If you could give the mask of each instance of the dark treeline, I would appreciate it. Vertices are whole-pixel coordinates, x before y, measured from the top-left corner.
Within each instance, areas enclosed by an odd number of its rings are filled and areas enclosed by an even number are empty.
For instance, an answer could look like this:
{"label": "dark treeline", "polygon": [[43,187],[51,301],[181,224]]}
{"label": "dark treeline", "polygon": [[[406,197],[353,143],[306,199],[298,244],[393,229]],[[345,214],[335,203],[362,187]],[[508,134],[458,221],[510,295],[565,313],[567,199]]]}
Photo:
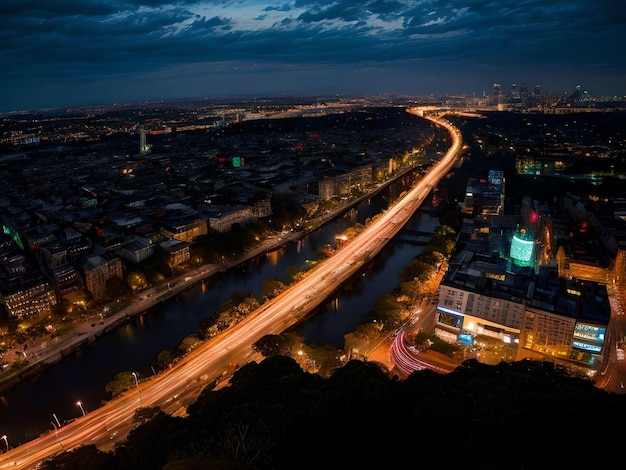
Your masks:
{"label": "dark treeline", "polygon": [[470,360],[444,376],[428,370],[413,373],[407,380],[392,379],[375,363],[351,361],[327,378],[304,372],[292,358],[275,356],[260,362],[247,364],[236,372],[228,386],[218,389],[207,388],[189,408],[187,417],[172,417],[156,409],[140,409],[135,417],[141,424],[129,434],[127,442],[108,453],[88,445],[59,455],[43,464],[41,469],[186,469],[234,469],[390,468],[398,466],[478,469],[542,469],[592,466],[602,468],[621,457],[623,418],[626,414],[626,395],[611,394],[598,389],[588,379],[571,377],[552,363],[528,361],[487,365]]}

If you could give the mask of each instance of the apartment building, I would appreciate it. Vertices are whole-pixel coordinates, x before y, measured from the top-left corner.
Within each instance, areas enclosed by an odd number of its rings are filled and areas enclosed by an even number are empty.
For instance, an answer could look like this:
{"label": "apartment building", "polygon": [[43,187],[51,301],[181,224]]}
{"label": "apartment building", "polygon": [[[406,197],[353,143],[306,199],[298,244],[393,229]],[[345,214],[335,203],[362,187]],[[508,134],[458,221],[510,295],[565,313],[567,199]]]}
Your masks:
{"label": "apartment building", "polygon": [[117,277],[123,280],[123,270],[122,263],[119,257],[111,253],[105,253],[101,254],[91,254],[86,257],[82,265],[82,269],[85,279],[85,289],[92,294],[95,301],[100,300],[107,297],[108,292],[106,283],[110,278]]}

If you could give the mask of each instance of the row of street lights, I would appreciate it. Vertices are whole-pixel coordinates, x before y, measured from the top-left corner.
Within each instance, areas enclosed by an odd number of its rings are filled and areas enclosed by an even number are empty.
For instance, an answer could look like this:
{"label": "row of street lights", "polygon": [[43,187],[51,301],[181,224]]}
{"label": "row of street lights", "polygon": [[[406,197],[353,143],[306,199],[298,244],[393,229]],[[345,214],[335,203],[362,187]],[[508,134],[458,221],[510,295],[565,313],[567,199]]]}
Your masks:
{"label": "row of street lights", "polygon": [[[75,404],[80,408],[83,416],[86,416],[86,412],[81,401],[79,401]],[[134,379],[136,387],[138,387],[138,377],[136,373],[132,371],[132,375]],[[57,416],[53,412],[53,416],[55,420],[58,427],[62,427]],[[6,440],[6,435],[2,437]]]}
{"label": "row of street lights", "polygon": [[[60,429],[61,425],[61,424],[58,418],[54,412],[52,415],[54,419],[54,422],[50,421],[55,430],[55,434],[57,431],[59,427]],[[6,447],[6,452],[9,452],[10,448],[7,435],[5,434],[0,437],[1,440],[4,440]],[[80,401],[76,403],[81,409],[83,413],[83,417],[85,414],[85,412],[82,406],[82,404]],[[58,437],[58,433],[57,435],[57,439],[59,439],[59,443],[63,449],[63,445]]]}
{"label": "row of street lights", "polygon": [[[62,427],[61,423],[59,419],[55,413],[52,414],[54,421],[50,421],[53,426],[61,447],[64,448],[63,444],[61,442],[57,433],[58,429]],[[9,452],[10,448],[8,440],[8,436],[5,434],[0,437],[0,440],[4,440],[6,448],[6,452]],[[86,416],[86,412],[81,401],[77,401],[76,404],[79,408],[81,410],[82,416]],[[138,376],[136,372],[131,372],[134,379],[135,385],[137,388],[139,385]]]}
{"label": "row of street lights", "polygon": [[[86,416],[86,412],[81,401],[79,401],[75,404],[80,408],[83,416]],[[57,425],[52,424],[56,427],[54,428],[61,427],[61,425],[57,416],[53,412],[53,416],[55,420],[56,424]],[[134,379],[136,387],[138,387],[138,377],[136,373],[137,372],[132,372],[132,375]],[[6,436],[1,437],[6,441]],[[8,443],[7,446],[8,448]]]}

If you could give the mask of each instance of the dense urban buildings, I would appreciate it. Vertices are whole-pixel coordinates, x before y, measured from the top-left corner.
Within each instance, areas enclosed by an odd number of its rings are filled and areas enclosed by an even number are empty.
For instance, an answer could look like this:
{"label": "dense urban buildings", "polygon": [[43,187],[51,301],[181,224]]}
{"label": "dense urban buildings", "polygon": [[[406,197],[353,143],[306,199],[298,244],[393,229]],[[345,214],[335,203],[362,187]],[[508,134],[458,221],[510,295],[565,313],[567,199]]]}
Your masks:
{"label": "dense urban buildings", "polygon": [[[86,308],[112,297],[111,279],[127,283],[129,275],[157,256],[173,269],[190,262],[194,241],[272,216],[271,198],[278,194],[287,195],[312,214],[324,200],[345,198],[384,179],[420,153],[420,145],[439,145],[432,130],[410,118],[403,108],[416,103],[413,97],[382,97],[366,99],[321,97],[301,102],[262,100],[233,104],[196,102],[89,109],[49,110],[23,116],[4,116],[2,171],[7,182],[0,197],[4,233],[2,291],[4,349],[20,321],[22,330],[39,315],[49,315],[56,309]],[[617,219],[601,220],[571,193],[559,199],[559,208],[525,193],[515,212],[506,206],[513,169],[499,167],[467,178],[463,194],[454,197],[466,219],[462,236],[468,238],[464,249],[452,259],[439,298],[441,337],[472,342],[478,333],[524,347],[517,352],[534,350],[594,363],[597,370],[607,350],[604,343],[610,314],[607,295],[568,277],[578,262],[601,273],[619,271],[624,232]],[[555,99],[536,89],[534,95],[513,86],[507,96],[496,83],[492,97],[429,97],[424,104],[471,110],[481,106],[488,119],[466,117],[480,129],[468,144],[468,156],[480,152],[497,159],[513,158],[515,175],[535,178],[557,176],[584,178],[590,161],[600,162],[589,177],[596,180],[625,173],[622,112],[578,94]],[[566,295],[592,295],[603,302],[578,302],[563,315]],[[596,344],[580,343],[581,329],[598,328]],[[597,309],[592,324],[576,323],[591,303]],[[435,192],[435,199],[449,200],[450,192],[443,183]],[[620,194],[605,196],[619,213]],[[594,231],[595,239],[578,241],[581,233]],[[547,326],[553,323],[556,340]]]}
{"label": "dense urban buildings", "polygon": [[[290,198],[310,213],[327,200],[345,198],[372,186],[423,157],[419,147],[435,141],[433,128],[405,112],[404,107],[366,108],[361,102],[342,104],[315,103],[302,109],[286,103],[272,105],[261,114],[262,106],[225,112],[219,106],[211,110],[212,119],[201,117],[198,122],[210,121],[210,125],[181,126],[179,121],[199,112],[182,107],[173,122],[155,124],[156,117],[147,117],[144,122],[128,123],[124,109],[103,112],[120,126],[109,136],[110,125],[99,139],[77,130],[77,121],[85,121],[84,128],[94,129],[104,118],[99,113],[49,117],[37,140],[4,141],[14,152],[1,163],[6,182],[0,195],[4,235],[1,285],[2,301],[2,329],[7,339],[17,330],[24,332],[44,315],[91,307],[112,297],[115,284],[125,283],[152,258],[173,268],[192,262],[190,247],[212,234],[229,232],[232,228],[271,218],[275,210],[269,200],[277,195]],[[140,108],[129,111],[135,118],[144,113],[164,119],[168,113]],[[13,125],[15,117],[8,117],[4,124]],[[51,142],[64,136],[65,143]]]}
{"label": "dense urban buildings", "polygon": [[[435,330],[444,338],[474,346],[477,336],[493,338],[512,348],[502,358],[520,360],[526,358],[540,359],[551,357],[586,370],[589,374],[595,374],[607,365],[613,337],[609,332],[611,308],[606,284],[568,276],[569,269],[559,271],[555,255],[567,245],[567,241],[555,250],[552,243],[542,243],[549,228],[543,225],[543,219],[550,219],[550,212],[536,212],[530,205],[530,198],[523,199],[519,217],[507,217],[500,201],[504,198],[502,176],[499,171],[494,185],[494,172],[490,171],[486,180],[491,190],[480,192],[479,196],[486,195],[475,219],[469,219],[461,236],[461,249],[449,262],[448,270],[440,286],[438,306],[438,326]],[[469,182],[466,195],[473,200],[476,189],[474,182]],[[612,278],[614,266],[596,267]],[[568,265],[573,269],[578,260],[568,257]]]}
{"label": "dense urban buildings", "polygon": [[[39,318],[104,305],[123,287],[139,291],[146,285],[134,282],[149,261],[158,257],[171,271],[191,265],[198,252],[193,247],[212,237],[276,217],[275,197],[291,199],[306,214],[314,214],[332,200],[342,201],[366,191],[405,167],[427,169],[433,155],[446,151],[446,136],[404,111],[413,101],[385,106],[351,102],[333,105],[318,102],[302,108],[274,106],[269,114],[234,110],[230,123],[225,123],[226,112],[205,127],[181,132],[165,125],[165,133],[139,122],[134,131],[105,140],[64,145],[41,145],[41,141],[21,141],[1,166],[4,175],[21,175],[1,194],[4,234],[2,279],[4,340],[22,333]],[[449,118],[463,131],[466,143],[461,164],[432,191],[432,207],[457,207],[464,221],[438,293],[435,334],[479,356],[489,340],[501,344],[502,360],[549,359],[592,376],[604,370],[620,337],[613,321],[622,311],[624,231],[620,190],[612,184],[624,174],[624,117],[620,111],[578,110],[574,113],[544,113],[533,107],[504,110],[497,104],[478,110],[474,101],[452,111]],[[565,146],[569,151],[558,156],[571,165],[537,166],[531,176],[520,170],[522,161],[533,157],[529,129],[546,138],[546,146]],[[588,144],[585,130],[610,127],[611,132],[599,133],[595,146]],[[590,159],[595,162],[593,175],[581,169]]]}

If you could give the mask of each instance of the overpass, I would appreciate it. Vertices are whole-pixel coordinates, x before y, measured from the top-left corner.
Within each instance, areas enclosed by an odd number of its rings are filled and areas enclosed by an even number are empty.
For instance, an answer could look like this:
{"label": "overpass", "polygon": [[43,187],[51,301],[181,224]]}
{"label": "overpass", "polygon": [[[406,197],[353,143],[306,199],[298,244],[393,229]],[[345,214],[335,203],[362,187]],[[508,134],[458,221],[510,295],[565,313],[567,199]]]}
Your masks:
{"label": "overpass", "polygon": [[424,246],[428,244],[434,234],[433,232],[422,231],[402,228],[397,235],[393,238],[393,242],[399,243],[403,243],[411,245],[420,246]]}

